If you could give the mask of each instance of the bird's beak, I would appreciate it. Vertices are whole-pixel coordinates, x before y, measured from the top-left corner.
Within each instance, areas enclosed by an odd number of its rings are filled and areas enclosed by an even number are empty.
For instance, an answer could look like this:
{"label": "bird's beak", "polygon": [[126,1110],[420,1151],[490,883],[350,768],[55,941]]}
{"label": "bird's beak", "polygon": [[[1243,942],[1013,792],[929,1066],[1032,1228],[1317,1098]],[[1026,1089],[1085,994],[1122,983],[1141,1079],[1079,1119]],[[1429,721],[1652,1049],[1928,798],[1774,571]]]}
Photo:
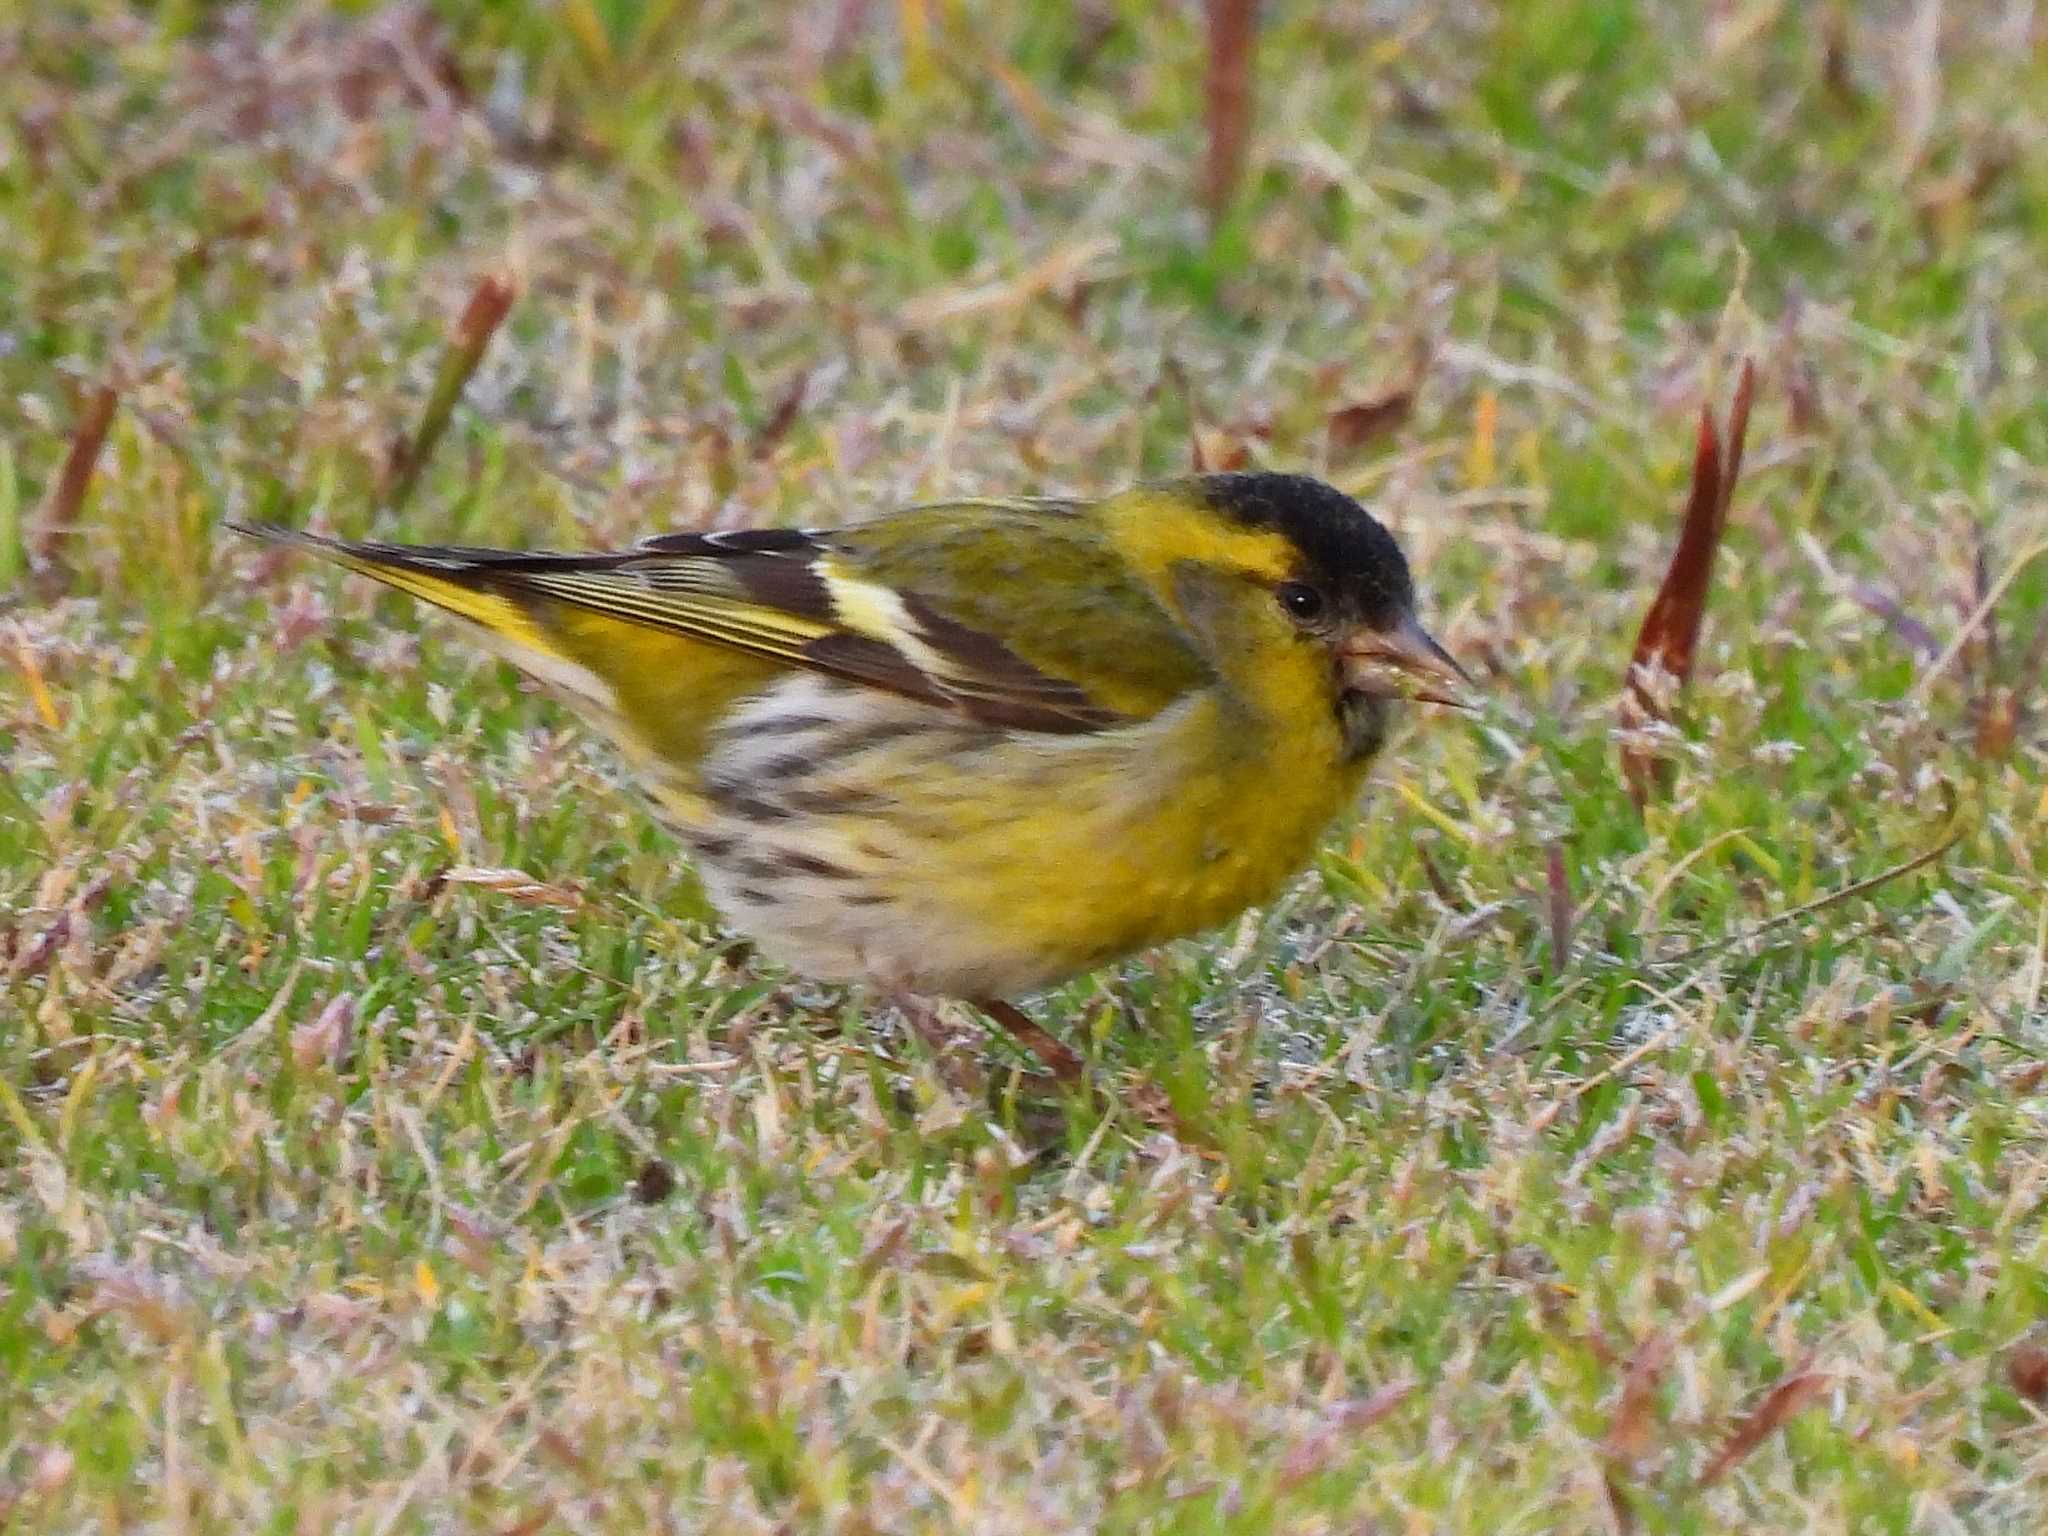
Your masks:
{"label": "bird's beak", "polygon": [[1429,634],[1411,614],[1390,629],[1359,628],[1338,643],[1340,675],[1346,690],[1386,698],[1403,698],[1461,708],[1473,707],[1470,691],[1477,685],[1453,657]]}

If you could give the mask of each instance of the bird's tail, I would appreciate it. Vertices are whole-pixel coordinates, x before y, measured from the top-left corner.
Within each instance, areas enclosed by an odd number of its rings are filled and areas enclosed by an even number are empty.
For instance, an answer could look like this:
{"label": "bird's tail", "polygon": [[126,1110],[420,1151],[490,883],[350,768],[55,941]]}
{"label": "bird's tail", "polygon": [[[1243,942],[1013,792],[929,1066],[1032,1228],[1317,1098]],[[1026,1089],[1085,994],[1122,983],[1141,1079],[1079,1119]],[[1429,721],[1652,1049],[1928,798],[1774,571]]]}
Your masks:
{"label": "bird's tail", "polygon": [[614,571],[637,554],[526,553],[455,546],[419,546],[337,539],[269,525],[230,524],[236,531],[262,540],[302,548],[461,618],[484,647],[554,689],[625,750],[661,797],[686,795],[713,728],[736,699],[766,685],[782,670],[775,662],[551,595],[544,582],[577,573]]}
{"label": "bird's tail", "polygon": [[234,531],[265,541],[302,548],[463,619],[480,631],[479,639],[495,653],[531,675],[568,693],[574,701],[615,713],[617,692],[603,674],[574,653],[567,636],[516,583],[516,572],[539,561],[577,559],[572,556],[539,556],[453,546],[416,546],[338,539],[272,525],[228,523]]}

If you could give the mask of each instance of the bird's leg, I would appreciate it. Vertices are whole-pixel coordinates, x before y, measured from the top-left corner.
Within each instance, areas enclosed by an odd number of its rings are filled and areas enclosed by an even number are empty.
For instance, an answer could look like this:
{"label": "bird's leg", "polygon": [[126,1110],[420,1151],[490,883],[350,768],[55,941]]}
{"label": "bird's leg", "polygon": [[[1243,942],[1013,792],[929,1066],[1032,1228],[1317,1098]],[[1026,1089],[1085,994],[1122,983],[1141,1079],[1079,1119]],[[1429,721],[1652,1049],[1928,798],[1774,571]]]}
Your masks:
{"label": "bird's leg", "polygon": [[[979,1000],[973,1005],[1032,1053],[1060,1085],[1071,1088],[1085,1081],[1086,1067],[1080,1056],[1014,1005],[1001,1000]],[[1141,1079],[1127,1085],[1122,1091],[1125,1102],[1146,1122],[1186,1139],[1186,1131],[1166,1094],[1155,1084]]]}
{"label": "bird's leg", "polygon": [[981,1089],[980,1074],[972,1051],[966,1049],[968,1037],[946,1021],[939,1007],[927,999],[916,994],[899,990],[892,993],[892,1000],[910,1028],[931,1053],[938,1073],[949,1087],[970,1097],[978,1097]]}
{"label": "bird's leg", "polygon": [[1072,1085],[1080,1082],[1085,1074],[1085,1064],[1075,1052],[1014,1005],[998,999],[976,1000],[974,1006],[1031,1053],[1061,1084]]}
{"label": "bird's leg", "polygon": [[[973,1005],[1032,1054],[1062,1087],[1072,1088],[1086,1082],[1086,1065],[1077,1053],[1014,1005],[999,999],[977,1000]],[[1141,1079],[1122,1090],[1126,1102],[1146,1122],[1186,1139],[1186,1131],[1166,1094],[1155,1084]]]}

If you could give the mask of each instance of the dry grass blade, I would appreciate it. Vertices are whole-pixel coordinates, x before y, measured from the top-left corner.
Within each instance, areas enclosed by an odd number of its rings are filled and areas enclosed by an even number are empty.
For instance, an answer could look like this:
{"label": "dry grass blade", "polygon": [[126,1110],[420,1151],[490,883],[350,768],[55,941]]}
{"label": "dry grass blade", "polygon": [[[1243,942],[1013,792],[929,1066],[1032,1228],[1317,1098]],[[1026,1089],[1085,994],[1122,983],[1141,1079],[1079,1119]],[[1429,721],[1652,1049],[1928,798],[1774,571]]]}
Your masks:
{"label": "dry grass blade", "polygon": [[1929,658],[1939,655],[1942,648],[1932,631],[1922,622],[1908,613],[1898,599],[1872,582],[1858,583],[1852,594],[1859,606],[1884,621],[1890,632],[1917,654]]}
{"label": "dry grass blade", "polygon": [[1366,1397],[1337,1405],[1328,1415],[1324,1425],[1289,1448],[1280,1460],[1278,1478],[1282,1488],[1296,1487],[1340,1461],[1345,1449],[1359,1436],[1394,1413],[1412,1396],[1418,1385],[1413,1379],[1404,1379],[1386,1385]]}
{"label": "dry grass blade", "polygon": [[62,913],[14,956],[8,965],[8,975],[19,977],[31,977],[41,974],[51,963],[69,940],[73,929],[73,920],[70,913]]}
{"label": "dry grass blade", "polygon": [[1057,248],[1013,276],[971,286],[946,289],[910,300],[897,311],[901,329],[913,331],[944,325],[971,316],[1016,309],[1046,294],[1060,294],[1086,279],[1093,264],[1116,250],[1117,242],[1106,235],[1096,235]]}
{"label": "dry grass blade", "polygon": [[24,630],[16,627],[13,633],[12,651],[38,718],[47,729],[56,730],[62,726],[62,719],[43,673],[37,651]]}
{"label": "dry grass blade", "polygon": [[1561,975],[1568,961],[1573,922],[1573,908],[1568,876],[1562,846],[1553,843],[1547,851],[1546,878],[1549,901],[1549,932],[1553,975]]}
{"label": "dry grass blade", "polygon": [[1803,346],[1800,322],[1805,306],[1796,290],[1781,313],[1777,339],[1777,372],[1786,397],[1790,423],[1795,433],[1816,434],[1823,432],[1827,425],[1826,403],[1818,372]]}
{"label": "dry grass blade", "polygon": [[549,906],[571,911],[580,909],[583,899],[575,891],[539,880],[518,869],[471,866],[459,866],[446,871],[442,878],[446,883],[480,888],[524,904]]}
{"label": "dry grass blade", "polygon": [[1162,384],[1180,399],[1187,417],[1190,467],[1197,474],[1241,470],[1250,462],[1250,455],[1244,442],[1233,433],[1210,424],[1193,384],[1182,365],[1171,355],[1162,362]]}
{"label": "dry grass blade", "polygon": [[556,1513],[553,1503],[544,1503],[538,1510],[502,1530],[498,1536],[536,1536],[554,1521]]}
{"label": "dry grass blade", "polygon": [[1979,759],[2000,760],[2009,755],[2018,731],[2018,699],[2013,690],[1999,682],[2004,662],[1996,611],[1983,605],[1990,588],[1989,559],[1984,528],[1980,525],[1974,529],[1973,580],[1972,603],[1985,612],[1979,630],[1982,639],[1977,691],[1969,710],[1974,721],[1973,748]]}
{"label": "dry grass blade", "polygon": [[450,338],[417,430],[394,453],[386,501],[395,510],[403,507],[412,495],[420,473],[444,433],[455,406],[493,336],[511,307],[517,292],[507,279],[489,274],[477,284]]}
{"label": "dry grass blade", "polygon": [[111,385],[101,385],[87,398],[55,487],[43,506],[29,537],[29,552],[33,565],[47,576],[56,573],[63,566],[58,553],[63,536],[75,526],[118,404],[119,392]]}
{"label": "dry grass blade", "polygon": [[1673,1342],[1667,1334],[1654,1333],[1637,1348],[1629,1363],[1619,1399],[1611,1417],[1602,1447],[1610,1458],[1629,1463],[1640,1461],[1650,1450],[1655,1396],[1673,1357]]}
{"label": "dry grass blade", "polygon": [[1771,1435],[1829,1385],[1831,1377],[1800,1367],[1777,1382],[1750,1413],[1742,1419],[1700,1475],[1696,1485],[1702,1489],[1713,1484],[1753,1452]]}
{"label": "dry grass blade", "polygon": [[1162,383],[1180,398],[1188,421],[1190,465],[1196,474],[1208,473],[1213,468],[1203,442],[1203,425],[1201,411],[1192,384],[1183,367],[1176,358],[1169,356],[1162,361]]}
{"label": "dry grass blade", "polygon": [[1601,1488],[1607,1502],[1612,1528],[1621,1536],[1631,1536],[1638,1527],[1633,1501],[1614,1475],[1613,1469],[1603,1469],[1601,1477]]}
{"label": "dry grass blade", "polygon": [[304,1071],[318,1063],[336,1067],[347,1058],[353,1038],[358,999],[348,994],[339,994],[329,1001],[314,1019],[292,1031],[290,1039],[290,1053],[295,1066]]}
{"label": "dry grass blade", "polygon": [[2031,1403],[2048,1405],[2048,1345],[2037,1335],[2023,1341],[2012,1350],[2006,1361],[2006,1375],[2009,1384],[2016,1393]]}
{"label": "dry grass blade", "polygon": [[1989,617],[2014,581],[2036,560],[2048,554],[2048,539],[2042,539],[2024,548],[2006,567],[1999,577],[1983,593],[1956,633],[1916,681],[1908,698],[1916,701],[1924,700],[1934,683],[1954,662],[1978,627]]}
{"label": "dry grass blade", "polygon": [[189,1342],[197,1322],[186,1296],[176,1282],[168,1282],[142,1263],[124,1262],[102,1255],[89,1258],[79,1266],[79,1279],[83,1282],[81,1300],[62,1326],[73,1331],[85,1321],[109,1317],[131,1326],[155,1345],[173,1345]]}
{"label": "dry grass blade", "polygon": [[1333,461],[1343,460],[1402,427],[1411,418],[1431,363],[1432,349],[1426,340],[1418,339],[1411,343],[1409,366],[1405,377],[1375,394],[1332,410],[1326,421],[1327,443]]}
{"label": "dry grass blade", "polygon": [[793,382],[784,392],[756,434],[753,445],[755,459],[764,459],[770,456],[795,425],[804,407],[810,390],[811,373],[806,369],[799,371]]}
{"label": "dry grass blade", "polygon": [[1657,759],[1637,734],[1648,724],[1670,719],[1664,687],[1685,684],[1693,672],[1714,560],[1721,541],[1740,468],[1755,385],[1755,364],[1745,359],[1727,421],[1725,439],[1717,429],[1710,407],[1702,407],[1692,478],[1679,543],[1639,633],[1620,709],[1622,724],[1631,735],[1622,748],[1622,771],[1637,806],[1644,805],[1661,778]]}
{"label": "dry grass blade", "polygon": [[1331,456],[1339,458],[1354,454],[1367,445],[1395,431],[1410,418],[1415,402],[1415,388],[1408,383],[1379,396],[1338,408],[1328,417],[1327,430]]}
{"label": "dry grass blade", "polygon": [[1231,208],[1241,176],[1249,142],[1253,100],[1252,74],[1258,0],[1206,0],[1208,59],[1205,93],[1207,151],[1203,182],[1203,201],[1213,226],[1221,224]]}
{"label": "dry grass blade", "polygon": [[1976,726],[1973,735],[1973,749],[1980,760],[2001,761],[2011,756],[2020,727],[2020,708],[2018,696],[2012,688],[1998,683],[1987,687],[1975,710]]}

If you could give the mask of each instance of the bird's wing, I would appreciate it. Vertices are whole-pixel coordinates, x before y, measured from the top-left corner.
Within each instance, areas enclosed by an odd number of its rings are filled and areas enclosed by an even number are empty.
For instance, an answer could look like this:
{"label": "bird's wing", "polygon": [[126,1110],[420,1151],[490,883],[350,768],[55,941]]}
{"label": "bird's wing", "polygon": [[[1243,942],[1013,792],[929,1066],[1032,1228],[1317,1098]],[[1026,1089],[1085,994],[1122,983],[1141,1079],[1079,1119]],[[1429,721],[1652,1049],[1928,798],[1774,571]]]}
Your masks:
{"label": "bird's wing", "polygon": [[311,547],[339,563],[468,618],[526,654],[561,649],[551,642],[574,620],[574,662],[608,681],[603,626],[618,625],[619,664],[641,670],[661,664],[647,642],[663,634],[724,649],[781,667],[814,671],[945,707],[992,726],[1055,733],[1092,732],[1148,716],[1209,674],[1168,613],[1121,567],[1093,524],[1056,502],[990,502],[916,508],[833,533],[769,530],[660,536],[617,554],[549,554],[334,540],[267,527],[242,530]]}

